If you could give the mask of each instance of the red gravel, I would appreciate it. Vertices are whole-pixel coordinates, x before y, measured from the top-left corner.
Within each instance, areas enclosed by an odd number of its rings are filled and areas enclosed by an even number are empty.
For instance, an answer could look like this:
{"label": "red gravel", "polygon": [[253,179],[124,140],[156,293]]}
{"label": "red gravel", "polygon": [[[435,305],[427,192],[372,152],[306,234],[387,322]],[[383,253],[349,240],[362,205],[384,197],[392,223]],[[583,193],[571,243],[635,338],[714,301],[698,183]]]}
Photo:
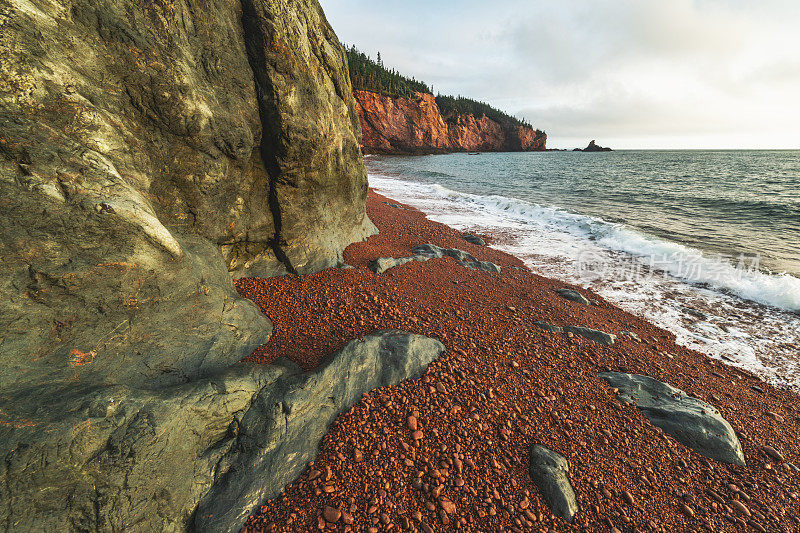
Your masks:
{"label": "red gravel", "polygon": [[[440,338],[448,349],[422,378],[370,393],[331,426],[316,462],[279,497],[265,503],[246,525],[247,531],[307,531],[321,529],[340,531],[514,531],[800,531],[800,475],[786,463],[800,464],[800,398],[792,392],[775,389],[749,374],[676,345],[671,334],[608,304],[599,297],[580,290],[599,305],[586,307],[563,299],[553,292],[565,284],[522,270],[504,269],[500,275],[468,270],[449,258],[409,263],[377,276],[365,267],[376,256],[408,256],[414,245],[428,243],[459,248],[503,266],[522,266],[520,261],[504,253],[466,243],[455,230],[428,220],[416,209],[400,210],[384,204],[387,199],[370,191],[367,211],[382,233],[346,249],[345,258],[354,270],[330,269],[310,276],[238,280],[239,293],[254,300],[275,323],[274,337],[248,359],[268,363],[283,355],[308,368],[352,339],[377,329],[396,328]],[[739,435],[749,466],[738,467],[707,460],[655,429],[638,410],[620,403],[606,383],[595,376],[599,370],[620,368],[666,381],[717,406]],[[567,456],[580,509],[572,526],[551,516],[527,474],[527,450],[536,441]],[[558,325],[586,326],[617,334],[624,329],[638,333],[643,342],[621,338],[610,348],[576,336],[546,332],[531,324],[538,319]]]}

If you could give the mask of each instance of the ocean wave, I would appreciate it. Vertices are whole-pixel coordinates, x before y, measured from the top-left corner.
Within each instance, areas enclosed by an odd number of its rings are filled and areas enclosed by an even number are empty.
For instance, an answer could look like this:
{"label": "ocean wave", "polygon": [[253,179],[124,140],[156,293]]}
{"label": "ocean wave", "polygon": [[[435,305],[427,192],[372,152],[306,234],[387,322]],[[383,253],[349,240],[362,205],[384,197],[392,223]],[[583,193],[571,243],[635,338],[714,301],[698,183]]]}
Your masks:
{"label": "ocean wave", "polygon": [[477,195],[455,191],[439,185],[410,182],[393,177],[371,174],[370,179],[372,186],[389,195],[393,193],[405,196],[412,193],[431,202],[444,202],[468,214],[473,221],[479,219],[482,224],[502,226],[532,225],[549,232],[557,232],[571,237],[559,252],[577,260],[582,245],[627,254],[654,269],[691,284],[735,295],[741,298],[780,309],[795,312],[800,311],[800,279],[788,274],[765,272],[757,268],[757,258],[743,258],[735,263],[721,257],[710,257],[693,248],[640,233],[622,224],[609,222],[600,218],[574,213],[558,207],[546,206],[498,195]]}

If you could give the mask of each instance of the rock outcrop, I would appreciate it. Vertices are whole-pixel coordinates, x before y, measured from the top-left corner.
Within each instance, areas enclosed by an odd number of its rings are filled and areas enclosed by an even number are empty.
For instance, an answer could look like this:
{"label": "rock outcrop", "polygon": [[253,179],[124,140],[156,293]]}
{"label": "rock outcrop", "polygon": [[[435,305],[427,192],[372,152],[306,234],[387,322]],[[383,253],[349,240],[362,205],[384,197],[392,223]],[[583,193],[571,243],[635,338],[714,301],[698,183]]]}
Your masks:
{"label": "rock outcrop", "polygon": [[377,332],[362,339],[350,342],[340,351],[325,359],[315,371],[304,373],[295,365],[285,360],[267,367],[265,372],[275,371],[274,386],[265,387],[238,422],[236,442],[220,461],[215,473],[215,484],[200,502],[194,521],[195,531],[238,531],[255,507],[276,496],[306,468],[308,462],[316,456],[319,444],[336,415],[354,405],[363,394],[379,387],[393,386],[406,379],[419,377],[433,360],[437,359],[445,348],[437,339],[389,330]]}
{"label": "rock outcrop", "polygon": [[603,152],[612,151],[612,149],[608,147],[603,147],[596,144],[595,140],[591,140],[589,144],[586,148],[583,149],[577,148],[573,151],[594,152]]}
{"label": "rock outcrop", "polygon": [[619,390],[620,399],[639,408],[654,425],[662,429],[684,445],[705,456],[723,462],[745,466],[745,460],[741,445],[735,432],[730,425],[713,406],[696,398],[691,397],[681,390],[647,376],[610,372],[606,372],[598,375]]}
{"label": "rock outcrop", "polygon": [[[0,41],[0,385],[0,525],[14,530],[160,530],[183,522],[220,471],[216,459],[255,395],[273,378],[235,364],[270,338],[271,324],[252,303],[237,297],[231,276],[311,272],[340,263],[343,248],[375,231],[364,210],[367,185],[359,145],[359,123],[344,53],[316,0],[278,0],[138,2],[131,0],[5,0],[0,7],[3,35]],[[170,477],[181,478],[185,488],[172,490]],[[151,481],[133,487],[133,479]]]}
{"label": "rock outcrop", "polygon": [[354,91],[361,123],[363,151],[373,153],[405,153],[409,154],[478,151],[537,151],[546,149],[546,134],[540,133],[529,127],[512,124],[501,124],[485,116],[462,115],[455,117],[444,117],[440,111],[433,94],[417,93],[417,99],[387,96],[368,91]]}

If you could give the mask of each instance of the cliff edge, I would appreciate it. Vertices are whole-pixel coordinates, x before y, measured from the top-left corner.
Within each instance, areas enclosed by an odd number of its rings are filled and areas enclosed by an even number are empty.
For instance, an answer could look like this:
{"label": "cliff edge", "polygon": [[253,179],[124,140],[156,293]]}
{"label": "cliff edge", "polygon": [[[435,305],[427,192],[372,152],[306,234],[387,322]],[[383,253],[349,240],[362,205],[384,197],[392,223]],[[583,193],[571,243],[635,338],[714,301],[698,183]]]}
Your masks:
{"label": "cliff edge", "polygon": [[473,115],[443,115],[432,94],[417,92],[415,98],[393,97],[369,91],[355,90],[354,94],[361,123],[363,151],[367,153],[400,154],[412,154],[458,152],[471,152],[536,151],[545,150],[547,137],[544,133],[520,124],[498,122],[485,116],[477,117]]}

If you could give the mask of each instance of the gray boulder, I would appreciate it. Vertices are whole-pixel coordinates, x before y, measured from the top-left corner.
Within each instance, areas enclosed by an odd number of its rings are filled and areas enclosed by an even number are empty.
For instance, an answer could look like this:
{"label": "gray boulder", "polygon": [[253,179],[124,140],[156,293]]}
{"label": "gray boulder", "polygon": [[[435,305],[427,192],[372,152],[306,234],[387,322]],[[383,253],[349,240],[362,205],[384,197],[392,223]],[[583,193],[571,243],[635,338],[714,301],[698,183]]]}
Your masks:
{"label": "gray boulder", "polygon": [[543,330],[555,333],[563,333],[565,328],[558,326],[552,325],[548,323],[541,321],[534,321],[533,324]]}
{"label": "gray boulder", "polygon": [[559,295],[568,300],[586,305],[590,305],[590,301],[578,292],[573,290],[564,288],[565,289],[557,289],[556,291]]}
{"label": "gray boulder", "polygon": [[616,342],[616,337],[615,335],[596,330],[590,328],[574,326],[566,326],[563,331],[575,334],[604,345],[612,345]]}
{"label": "gray boulder", "polygon": [[570,333],[575,334],[604,345],[613,345],[616,340],[616,336],[611,334],[589,328],[576,326],[557,326],[541,321],[534,321],[533,324],[542,329],[550,332],[559,333]]}
{"label": "gray boulder", "polygon": [[475,235],[469,234],[462,236],[464,240],[472,244],[474,244],[480,246],[485,246],[485,241],[481,238]]}
{"label": "gray boulder", "polygon": [[457,249],[442,248],[431,244],[415,246],[412,251],[415,255],[401,258],[378,258],[372,261],[369,268],[375,272],[380,274],[396,266],[399,266],[414,261],[424,262],[436,258],[441,258],[448,256],[456,259],[458,263],[466,268],[488,272],[501,273],[501,267],[493,263],[484,261],[480,261],[470,254],[464,251]]}
{"label": "gray boulder", "polygon": [[378,274],[384,273],[392,268],[414,261],[427,261],[429,258],[421,256],[410,256],[412,257],[392,258],[377,258],[370,263],[369,268],[374,272]]}
{"label": "gray boulder", "polygon": [[741,445],[732,427],[713,406],[701,400],[689,396],[681,390],[647,376],[611,372],[599,373],[600,377],[619,390],[621,400],[637,406],[653,424],[662,429],[684,445],[705,456],[723,462],[744,466],[745,460]]}
{"label": "gray boulder", "polygon": [[193,523],[197,531],[237,531],[254,509],[268,499],[276,496],[305,469],[308,461],[317,455],[319,443],[336,416],[357,402],[362,394],[376,388],[395,385],[406,379],[418,377],[446,349],[439,341],[426,337],[390,330],[375,333],[363,339],[351,342],[340,351],[329,357],[315,371],[303,373],[296,369],[289,375],[285,375],[272,387],[264,388],[238,423],[238,435],[236,443],[217,465],[214,485],[201,501]]}
{"label": "gray boulder", "polygon": [[546,503],[554,515],[559,517],[571,523],[579,509],[574,491],[569,481],[568,476],[569,469],[568,462],[563,456],[539,444],[533,444],[530,449],[529,458],[529,473]]}

